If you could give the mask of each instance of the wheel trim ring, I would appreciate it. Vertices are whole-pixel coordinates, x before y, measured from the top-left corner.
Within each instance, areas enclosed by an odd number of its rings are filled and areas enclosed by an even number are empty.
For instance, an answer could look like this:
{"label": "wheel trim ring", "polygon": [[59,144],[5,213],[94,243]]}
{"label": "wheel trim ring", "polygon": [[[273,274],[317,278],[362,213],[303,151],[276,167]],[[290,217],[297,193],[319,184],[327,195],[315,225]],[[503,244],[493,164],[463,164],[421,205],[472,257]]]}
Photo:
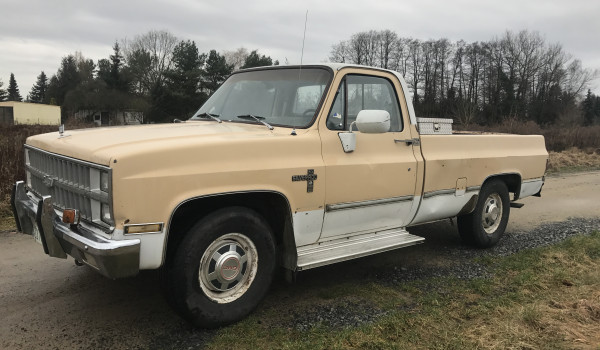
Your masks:
{"label": "wheel trim ring", "polygon": [[483,207],[482,216],[481,220],[482,226],[485,232],[490,235],[494,233],[498,228],[502,220],[503,212],[503,204],[500,195],[497,193],[491,193],[486,199]]}
{"label": "wheel trim ring", "polygon": [[[218,303],[229,303],[239,298],[248,290],[256,275],[258,266],[258,256],[256,248],[252,241],[246,236],[240,233],[230,233],[219,237],[212,242],[205,251],[202,256],[198,270],[198,280],[200,287],[206,296],[211,300]],[[223,267],[239,266],[238,271],[234,274]],[[231,247],[240,248],[244,252],[241,254]],[[225,253],[223,253],[224,247],[230,247]],[[227,284],[223,288],[223,283]],[[233,260],[234,264],[230,265]],[[229,279],[225,278],[229,275]]]}

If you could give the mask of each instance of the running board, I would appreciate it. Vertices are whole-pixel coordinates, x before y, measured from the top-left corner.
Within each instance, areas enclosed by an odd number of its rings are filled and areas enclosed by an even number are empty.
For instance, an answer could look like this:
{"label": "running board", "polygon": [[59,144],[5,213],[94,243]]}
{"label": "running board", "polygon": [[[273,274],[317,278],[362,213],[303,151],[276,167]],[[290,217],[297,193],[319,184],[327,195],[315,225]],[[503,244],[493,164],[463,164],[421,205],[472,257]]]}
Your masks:
{"label": "running board", "polygon": [[417,244],[423,243],[425,239],[421,237],[409,234],[404,228],[359,235],[310,245],[298,248],[297,271],[305,270],[317,267],[362,257]]}

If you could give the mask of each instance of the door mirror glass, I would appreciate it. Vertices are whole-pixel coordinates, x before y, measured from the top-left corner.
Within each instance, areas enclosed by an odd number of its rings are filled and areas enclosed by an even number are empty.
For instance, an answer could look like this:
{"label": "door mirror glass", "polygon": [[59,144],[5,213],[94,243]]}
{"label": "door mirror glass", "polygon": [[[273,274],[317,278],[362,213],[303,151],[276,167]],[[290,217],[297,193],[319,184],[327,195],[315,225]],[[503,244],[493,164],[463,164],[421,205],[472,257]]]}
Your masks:
{"label": "door mirror glass", "polygon": [[[358,130],[363,133],[387,133],[390,129],[390,115],[388,111],[382,110],[361,110],[358,114],[356,120],[353,124],[355,124]],[[352,126],[350,126],[349,130],[352,130]]]}

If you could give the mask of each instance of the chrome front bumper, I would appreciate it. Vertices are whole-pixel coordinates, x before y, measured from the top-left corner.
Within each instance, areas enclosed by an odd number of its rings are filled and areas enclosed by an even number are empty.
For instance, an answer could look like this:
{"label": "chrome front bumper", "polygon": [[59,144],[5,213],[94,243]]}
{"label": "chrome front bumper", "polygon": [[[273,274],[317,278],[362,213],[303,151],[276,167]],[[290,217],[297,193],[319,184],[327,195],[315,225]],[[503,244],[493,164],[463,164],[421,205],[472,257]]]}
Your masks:
{"label": "chrome front bumper", "polygon": [[94,268],[107,277],[112,278],[118,278],[136,275],[139,271],[140,251],[140,239],[114,241],[108,239],[80,225],[64,224],[54,208],[51,195],[40,198],[26,191],[24,181],[20,181],[14,184],[11,203],[18,230],[29,235],[39,235],[45,253],[53,257],[65,259],[68,255]]}

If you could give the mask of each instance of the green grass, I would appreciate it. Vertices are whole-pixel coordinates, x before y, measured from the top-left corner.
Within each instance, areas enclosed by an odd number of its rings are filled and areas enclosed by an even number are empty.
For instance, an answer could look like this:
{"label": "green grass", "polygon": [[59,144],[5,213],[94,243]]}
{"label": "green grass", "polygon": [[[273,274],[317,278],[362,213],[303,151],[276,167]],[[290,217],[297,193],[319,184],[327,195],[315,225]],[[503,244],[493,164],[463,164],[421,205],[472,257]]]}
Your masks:
{"label": "green grass", "polygon": [[[451,277],[420,280],[398,285],[384,285],[373,281],[353,286],[343,283],[301,294],[308,300],[295,300],[293,295],[284,302],[278,300],[267,302],[257,312],[238,324],[219,330],[207,347],[211,349],[219,349],[231,347],[246,349],[413,349],[536,348],[552,349],[593,348],[600,345],[600,232],[588,236],[575,237],[554,246],[524,251],[508,257],[483,259],[486,265],[495,267],[495,277],[486,279],[459,280]],[[362,300],[390,312],[375,321],[358,327],[330,327],[327,322],[317,323],[307,330],[299,330],[291,326],[290,310],[301,312],[306,308],[334,304],[339,305],[354,299]]]}

